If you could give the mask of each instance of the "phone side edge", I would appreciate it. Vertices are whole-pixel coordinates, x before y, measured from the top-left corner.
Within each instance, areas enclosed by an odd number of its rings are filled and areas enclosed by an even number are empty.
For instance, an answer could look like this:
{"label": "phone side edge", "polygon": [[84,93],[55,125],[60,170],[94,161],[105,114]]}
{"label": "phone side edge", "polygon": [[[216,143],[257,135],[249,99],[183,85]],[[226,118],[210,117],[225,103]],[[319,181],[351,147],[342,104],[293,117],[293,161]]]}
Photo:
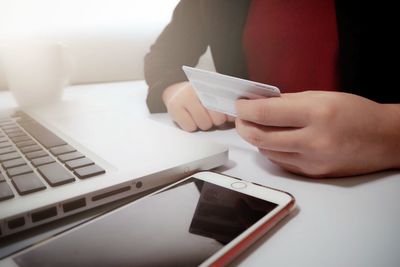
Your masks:
{"label": "phone side edge", "polygon": [[231,248],[218,258],[208,265],[214,267],[226,266],[229,264],[242,253],[245,251],[265,234],[284,218],[295,208],[295,200],[293,196],[289,194],[292,199],[288,204],[272,217],[250,233],[238,243]]}

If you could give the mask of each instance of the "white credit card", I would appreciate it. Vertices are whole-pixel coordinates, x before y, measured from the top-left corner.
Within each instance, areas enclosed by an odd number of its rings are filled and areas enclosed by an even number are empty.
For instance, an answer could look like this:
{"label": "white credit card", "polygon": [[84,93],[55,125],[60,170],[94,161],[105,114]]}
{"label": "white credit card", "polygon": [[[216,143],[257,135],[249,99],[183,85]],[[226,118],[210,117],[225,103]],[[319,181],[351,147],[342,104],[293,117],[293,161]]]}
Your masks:
{"label": "white credit card", "polygon": [[269,85],[251,81],[230,76],[208,71],[186,66],[183,66],[182,68],[200,100],[203,105],[208,109],[216,111],[236,117],[235,102],[239,99],[256,99],[280,96],[280,91],[277,87]]}

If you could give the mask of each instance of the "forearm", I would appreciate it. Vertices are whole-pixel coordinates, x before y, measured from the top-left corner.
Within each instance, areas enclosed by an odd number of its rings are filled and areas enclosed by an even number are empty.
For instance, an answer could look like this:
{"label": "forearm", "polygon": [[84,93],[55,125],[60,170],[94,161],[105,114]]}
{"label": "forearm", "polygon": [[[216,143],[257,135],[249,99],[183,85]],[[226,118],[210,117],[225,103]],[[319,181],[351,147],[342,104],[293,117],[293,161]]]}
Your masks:
{"label": "forearm", "polygon": [[161,98],[165,88],[172,84],[187,80],[182,70],[182,65],[187,65],[192,66],[196,65],[200,56],[206,51],[207,45],[205,34],[199,11],[199,1],[183,0],[176,7],[171,21],[163,31],[152,46],[149,53],[145,56],[144,63],[144,72],[146,81],[149,86],[149,92],[147,98],[147,104],[150,112],[165,112],[166,110]]}

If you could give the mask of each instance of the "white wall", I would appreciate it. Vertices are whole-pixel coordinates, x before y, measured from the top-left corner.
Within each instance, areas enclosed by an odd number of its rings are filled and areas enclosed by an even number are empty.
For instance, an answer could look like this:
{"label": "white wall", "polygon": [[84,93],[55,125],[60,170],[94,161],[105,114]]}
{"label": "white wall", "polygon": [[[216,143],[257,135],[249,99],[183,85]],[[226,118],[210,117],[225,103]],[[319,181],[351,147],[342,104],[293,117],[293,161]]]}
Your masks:
{"label": "white wall", "polygon": [[[73,84],[122,80],[143,79],[143,57],[160,32],[170,20],[174,8],[179,0],[0,0],[0,44],[6,40],[22,36],[27,36],[36,38],[43,37],[56,40],[66,44],[74,62],[74,68],[71,74],[71,83]],[[200,67],[213,69],[209,52],[201,61]],[[0,89],[6,88],[5,78],[0,66]]]}

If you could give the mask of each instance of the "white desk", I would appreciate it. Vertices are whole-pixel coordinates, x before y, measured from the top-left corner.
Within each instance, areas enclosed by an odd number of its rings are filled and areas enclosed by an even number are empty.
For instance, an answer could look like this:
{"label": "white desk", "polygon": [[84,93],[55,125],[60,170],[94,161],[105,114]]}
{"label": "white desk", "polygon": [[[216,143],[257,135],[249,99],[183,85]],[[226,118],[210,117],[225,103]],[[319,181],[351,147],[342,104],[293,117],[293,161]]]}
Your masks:
{"label": "white desk", "polygon": [[[220,168],[219,171],[251,181],[288,191],[296,197],[299,209],[275,228],[244,256],[239,266],[400,266],[400,172],[383,172],[370,175],[346,178],[313,180],[286,173],[258,154],[254,148],[239,138],[234,129],[193,133],[204,138],[229,145],[230,149],[230,161],[228,165]],[[63,100],[73,103],[77,101],[84,103],[91,109],[104,105],[127,112],[135,116],[145,116],[153,120],[176,127],[165,114],[150,115],[145,105],[146,87],[145,82],[122,82],[118,83],[78,86],[66,89]],[[0,108],[12,107],[16,104],[8,92],[0,92]]]}

